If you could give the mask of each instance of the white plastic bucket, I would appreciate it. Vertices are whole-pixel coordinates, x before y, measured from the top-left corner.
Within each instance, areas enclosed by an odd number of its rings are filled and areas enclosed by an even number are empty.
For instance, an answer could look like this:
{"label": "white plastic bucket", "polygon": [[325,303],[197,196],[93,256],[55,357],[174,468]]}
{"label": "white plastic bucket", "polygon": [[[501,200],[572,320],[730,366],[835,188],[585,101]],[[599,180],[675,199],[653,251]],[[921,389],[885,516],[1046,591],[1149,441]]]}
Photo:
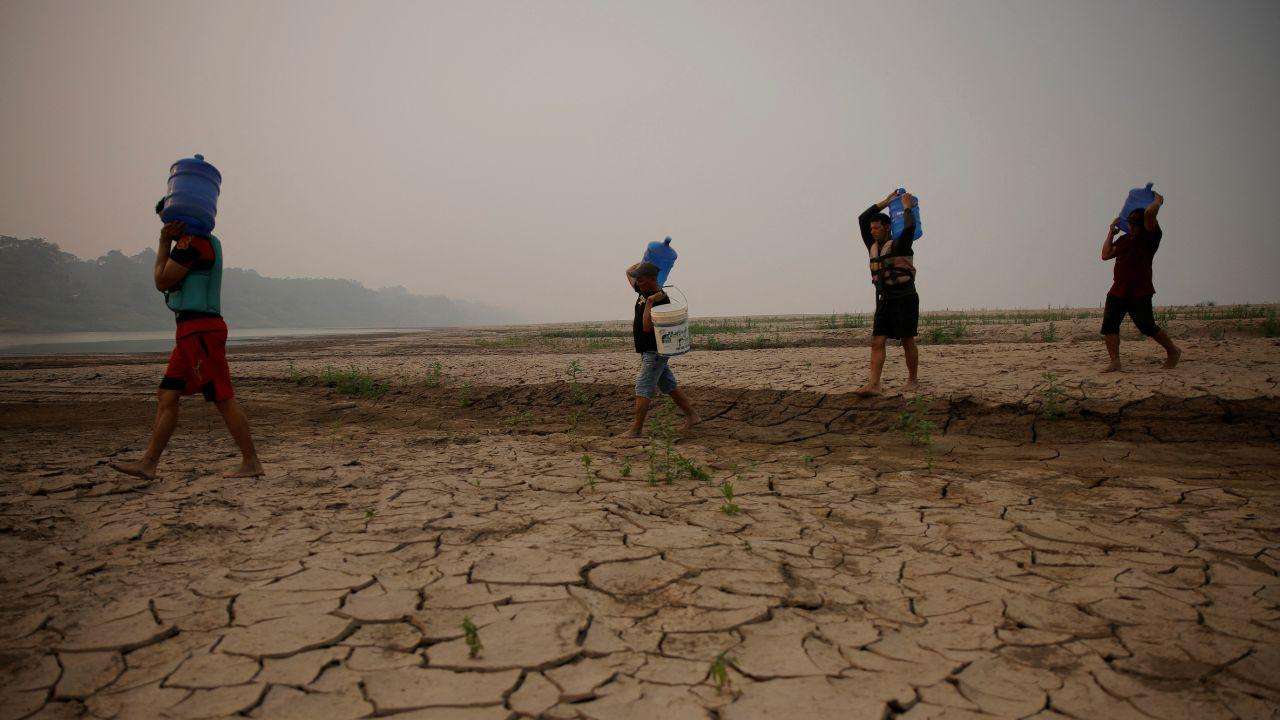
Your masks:
{"label": "white plastic bucket", "polygon": [[[688,304],[684,293],[674,286],[664,286],[664,290],[671,302],[653,307],[651,311],[658,354],[669,357],[683,354],[691,350],[691,339],[688,323]],[[680,298],[673,296],[671,291],[678,293]]]}

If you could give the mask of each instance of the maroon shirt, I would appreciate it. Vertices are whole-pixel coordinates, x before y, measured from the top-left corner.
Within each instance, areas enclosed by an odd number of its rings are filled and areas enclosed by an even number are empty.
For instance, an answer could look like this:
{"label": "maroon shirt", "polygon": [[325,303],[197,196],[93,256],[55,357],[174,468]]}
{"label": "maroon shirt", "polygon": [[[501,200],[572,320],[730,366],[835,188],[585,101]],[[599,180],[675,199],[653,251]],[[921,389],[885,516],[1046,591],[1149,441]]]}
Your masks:
{"label": "maroon shirt", "polygon": [[1152,263],[1162,238],[1162,231],[1158,225],[1152,231],[1141,227],[1134,227],[1131,232],[1122,235],[1113,241],[1113,249],[1115,253],[1115,262],[1113,272],[1113,284],[1108,294],[1120,298],[1145,298],[1155,294],[1153,283]]}

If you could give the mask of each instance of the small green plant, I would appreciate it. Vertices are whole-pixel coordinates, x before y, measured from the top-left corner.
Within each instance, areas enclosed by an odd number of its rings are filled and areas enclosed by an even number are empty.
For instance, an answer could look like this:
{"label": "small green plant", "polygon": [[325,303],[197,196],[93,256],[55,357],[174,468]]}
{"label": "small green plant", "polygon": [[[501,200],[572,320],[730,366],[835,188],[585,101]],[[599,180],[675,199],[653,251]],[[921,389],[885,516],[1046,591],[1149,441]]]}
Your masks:
{"label": "small green plant", "polygon": [[465,642],[469,650],[469,655],[472,659],[479,657],[483,649],[483,645],[480,639],[477,627],[469,616],[464,617],[461,627],[464,633]]}
{"label": "small green plant", "polygon": [[724,350],[728,348],[727,344],[721,341],[718,337],[712,335],[706,338],[706,348],[711,351],[715,351]]}
{"label": "small green plant", "polygon": [[710,676],[716,687],[717,693],[722,693],[725,688],[729,686],[730,681],[727,671],[727,663],[733,659],[726,658],[727,650],[720,653],[713,661],[710,667]]}
{"label": "small green plant", "polygon": [[734,501],[734,487],[732,481],[726,480],[722,482],[720,489],[721,494],[725,501],[721,508],[722,512],[727,515],[734,515],[740,513],[741,509]]}
{"label": "small green plant", "polygon": [[630,461],[625,461],[621,468],[620,472],[620,476],[625,478],[631,476],[632,469]]}
{"label": "small green plant", "polygon": [[458,402],[461,407],[470,407],[474,401],[471,397],[471,391],[472,387],[470,381],[464,381],[458,390]]}
{"label": "small green plant", "polygon": [[811,455],[805,455],[802,459],[806,466],[810,466],[816,462],[816,458]]}
{"label": "small green plant", "polygon": [[1057,342],[1058,334],[1055,322],[1050,322],[1047,327],[1042,333],[1042,338],[1044,342],[1049,343]]}
{"label": "small green plant", "polygon": [[897,420],[896,427],[909,441],[913,445],[932,445],[932,434],[936,427],[935,423],[927,419],[928,398],[921,394],[909,401],[906,409],[900,413]]}
{"label": "small green plant", "polygon": [[293,361],[289,361],[287,368],[287,375],[289,382],[299,385],[308,384],[313,384],[314,378],[299,371]]}
{"label": "small green plant", "polygon": [[653,413],[652,420],[651,440],[649,446],[649,484],[656,484],[659,475],[663,475],[668,485],[673,481],[674,458],[675,454],[674,447],[676,432],[671,412],[672,402],[664,396]]}
{"label": "small green plant", "polygon": [[588,398],[587,394],[578,381],[578,376],[582,373],[583,369],[578,360],[572,360],[567,370],[570,381],[569,397],[571,402],[576,405],[586,404]]}
{"label": "small green plant", "polygon": [[365,509],[364,516],[365,520],[370,520],[376,516],[376,510],[372,508]]}
{"label": "small green plant", "polygon": [[704,468],[696,464],[696,462],[676,452],[673,456],[674,469],[680,474],[688,476],[690,479],[701,482],[710,482],[710,473]]}
{"label": "small green plant", "polygon": [[1213,326],[1210,330],[1209,334],[1211,339],[1218,341],[1225,339],[1225,328],[1218,326]]}
{"label": "small green plant", "polygon": [[587,454],[583,454],[580,460],[583,467],[583,470],[587,483],[593,492],[596,487],[596,479],[594,474],[591,470],[592,458]]}
{"label": "small green plant", "polygon": [[425,385],[429,388],[436,388],[441,386],[443,382],[443,377],[442,366],[440,362],[436,361],[431,364],[428,368],[425,380]]}
{"label": "small green plant", "polygon": [[1041,401],[1040,415],[1047,419],[1054,419],[1062,417],[1065,413],[1063,403],[1065,392],[1059,383],[1059,377],[1054,373],[1045,371],[1042,375],[1045,385],[1040,389]]}

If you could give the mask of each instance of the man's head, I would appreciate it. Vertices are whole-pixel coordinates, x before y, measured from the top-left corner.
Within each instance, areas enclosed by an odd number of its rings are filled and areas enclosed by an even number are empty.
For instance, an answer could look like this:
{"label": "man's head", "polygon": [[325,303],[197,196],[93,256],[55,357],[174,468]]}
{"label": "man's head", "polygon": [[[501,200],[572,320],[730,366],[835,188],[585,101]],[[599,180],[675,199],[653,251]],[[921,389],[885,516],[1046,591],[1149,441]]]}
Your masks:
{"label": "man's head", "polygon": [[884,213],[878,213],[869,221],[869,227],[872,237],[877,243],[883,242],[888,238],[891,221],[888,215]]}
{"label": "man's head", "polygon": [[1143,209],[1139,208],[1130,211],[1127,218],[1131,232],[1140,231],[1144,229],[1145,213]]}
{"label": "man's head", "polygon": [[661,289],[657,280],[660,270],[655,264],[647,262],[640,263],[629,273],[633,279],[635,288],[641,292],[655,292]]}

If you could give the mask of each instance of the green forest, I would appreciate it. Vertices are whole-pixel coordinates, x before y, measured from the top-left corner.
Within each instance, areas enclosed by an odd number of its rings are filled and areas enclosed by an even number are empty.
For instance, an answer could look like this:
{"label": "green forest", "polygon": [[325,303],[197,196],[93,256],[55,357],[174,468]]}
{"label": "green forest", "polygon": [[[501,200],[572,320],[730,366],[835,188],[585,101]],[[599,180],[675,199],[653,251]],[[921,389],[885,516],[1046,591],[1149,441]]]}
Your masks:
{"label": "green forest", "polygon": [[[43,239],[0,236],[0,331],[56,331],[155,330],[172,326],[173,318],[151,280],[155,254],[150,248],[131,256],[115,250],[91,261],[80,258]],[[250,328],[307,327],[432,327],[512,322],[510,315],[499,309],[436,295],[416,295],[401,287],[372,290],[350,279],[267,278],[250,269],[228,268],[224,270],[222,299],[224,315],[233,326]]]}

